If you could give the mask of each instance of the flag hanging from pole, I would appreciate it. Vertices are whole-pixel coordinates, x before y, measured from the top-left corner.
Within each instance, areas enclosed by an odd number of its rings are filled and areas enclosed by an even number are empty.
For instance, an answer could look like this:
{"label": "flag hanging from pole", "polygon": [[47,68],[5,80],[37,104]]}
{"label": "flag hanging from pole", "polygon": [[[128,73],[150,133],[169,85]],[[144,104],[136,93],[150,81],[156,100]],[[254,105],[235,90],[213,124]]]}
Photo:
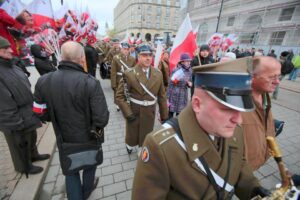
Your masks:
{"label": "flag hanging from pole", "polygon": [[34,23],[34,25],[38,27],[45,26],[45,25],[50,26],[54,28],[55,26],[54,16],[52,7],[51,0],[34,0],[28,5],[27,9],[32,15]]}
{"label": "flag hanging from pole", "polygon": [[197,46],[193,32],[191,23],[188,13],[187,15],[180,27],[176,35],[172,49],[170,55],[170,73],[177,64],[180,58],[181,53],[185,52],[189,54],[192,58],[194,53],[197,48]]}

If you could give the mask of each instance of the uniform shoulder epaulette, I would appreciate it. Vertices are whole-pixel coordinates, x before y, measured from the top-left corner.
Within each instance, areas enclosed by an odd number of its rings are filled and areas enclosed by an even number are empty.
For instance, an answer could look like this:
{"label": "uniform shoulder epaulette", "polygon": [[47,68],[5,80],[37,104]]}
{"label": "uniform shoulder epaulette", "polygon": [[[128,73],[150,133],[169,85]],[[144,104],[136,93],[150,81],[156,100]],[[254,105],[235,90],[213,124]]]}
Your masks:
{"label": "uniform shoulder epaulette", "polygon": [[163,127],[163,128],[153,133],[152,132],[152,136],[154,140],[157,144],[161,145],[173,138],[174,138],[174,137],[176,133],[174,129],[170,127],[167,128]]}

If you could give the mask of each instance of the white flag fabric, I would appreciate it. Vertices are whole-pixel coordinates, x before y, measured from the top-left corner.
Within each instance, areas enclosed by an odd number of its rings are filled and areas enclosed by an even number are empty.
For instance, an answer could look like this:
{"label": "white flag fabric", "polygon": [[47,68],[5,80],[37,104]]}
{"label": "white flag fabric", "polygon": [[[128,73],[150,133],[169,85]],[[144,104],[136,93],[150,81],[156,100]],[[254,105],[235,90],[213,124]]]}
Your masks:
{"label": "white flag fabric", "polygon": [[159,62],[161,58],[161,56],[163,52],[163,44],[162,46],[161,42],[158,42],[156,50],[156,52],[154,60],[154,68],[158,68]]}
{"label": "white flag fabric", "polygon": [[179,28],[174,41],[174,44],[171,51],[170,56],[170,72],[172,72],[173,68],[176,66],[180,59],[180,55],[183,53],[188,53],[192,58],[194,54],[194,53],[197,48],[197,46],[193,32],[191,22],[189,17],[188,13],[186,17]]}
{"label": "white flag fabric", "polygon": [[5,10],[11,17],[16,18],[24,9],[25,5],[19,0],[6,0],[6,2],[5,0],[1,6],[1,8]]}

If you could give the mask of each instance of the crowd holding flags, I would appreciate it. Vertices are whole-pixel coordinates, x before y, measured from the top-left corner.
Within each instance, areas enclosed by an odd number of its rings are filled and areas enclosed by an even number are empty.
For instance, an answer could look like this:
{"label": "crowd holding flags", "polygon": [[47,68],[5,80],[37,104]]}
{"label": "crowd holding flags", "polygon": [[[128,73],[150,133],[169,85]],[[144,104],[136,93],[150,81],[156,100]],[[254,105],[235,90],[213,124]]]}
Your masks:
{"label": "crowd holding flags", "polygon": [[[19,0],[5,0],[0,9],[14,20],[21,16],[23,12],[28,12],[33,21],[30,25],[25,22],[22,24],[22,29],[20,29],[21,26],[17,26],[14,31],[16,32],[20,32],[16,46],[22,51],[24,51],[24,45],[28,49],[33,43],[41,45],[52,53],[55,53],[58,59],[60,58],[59,47],[64,41],[71,40],[87,44],[92,45],[97,41],[96,34],[98,28],[98,24],[91,16],[87,8],[84,12],[69,9],[67,4],[63,5],[54,15],[51,0],[32,0],[31,4],[25,5]],[[28,52],[17,52],[16,55],[27,56]],[[10,31],[10,26],[8,26],[6,30]],[[5,22],[6,19],[1,19]]]}
{"label": "crowd holding flags", "polygon": [[[31,14],[33,21],[33,25],[30,27],[25,26],[20,30],[28,34],[23,34],[23,39],[27,46],[36,42],[53,53],[59,58],[59,47],[64,41],[71,40],[91,45],[97,42],[96,35],[98,25],[91,15],[87,8],[82,12],[77,9],[71,10],[67,4],[63,4],[59,10],[54,13],[52,7],[51,0],[32,0],[31,4],[25,5],[19,0],[7,0],[2,3],[1,9],[5,10],[7,14],[13,18],[17,18],[25,10]],[[175,67],[179,60],[180,54],[183,52],[188,52],[192,58],[197,48],[197,36],[199,31],[199,25],[192,29],[192,27],[189,15],[187,15],[180,27],[176,35],[170,54],[170,72]],[[216,33],[211,36],[208,42],[208,44],[214,56],[219,49],[223,52],[227,51],[230,46],[236,42],[237,38],[235,34],[231,34],[226,37],[220,33]],[[142,33],[139,33],[135,36],[127,31],[124,39],[122,40],[127,42],[131,45],[138,45],[142,43]],[[28,56],[28,52],[24,52],[22,56]],[[156,55],[159,57],[162,55]]]}

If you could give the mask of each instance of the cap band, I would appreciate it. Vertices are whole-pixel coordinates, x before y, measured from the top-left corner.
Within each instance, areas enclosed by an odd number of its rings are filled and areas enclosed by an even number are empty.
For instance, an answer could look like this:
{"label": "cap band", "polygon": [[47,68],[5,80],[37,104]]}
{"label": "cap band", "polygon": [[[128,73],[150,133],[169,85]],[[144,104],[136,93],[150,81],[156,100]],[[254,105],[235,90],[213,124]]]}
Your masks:
{"label": "cap band", "polygon": [[223,89],[224,88],[230,88],[230,90],[238,89],[241,90],[251,90],[251,76],[248,74],[243,74],[239,73],[239,74],[218,73],[196,73],[195,76],[195,80],[194,82],[196,88],[198,86],[202,87],[203,86],[213,88],[221,88],[222,91]]}
{"label": "cap band", "polygon": [[227,95],[238,96],[251,95],[251,93],[252,91],[247,89],[243,90],[237,89],[230,89],[225,87],[221,88],[218,88],[203,86],[200,87],[206,90],[210,91],[214,93],[218,93],[220,94]]}

